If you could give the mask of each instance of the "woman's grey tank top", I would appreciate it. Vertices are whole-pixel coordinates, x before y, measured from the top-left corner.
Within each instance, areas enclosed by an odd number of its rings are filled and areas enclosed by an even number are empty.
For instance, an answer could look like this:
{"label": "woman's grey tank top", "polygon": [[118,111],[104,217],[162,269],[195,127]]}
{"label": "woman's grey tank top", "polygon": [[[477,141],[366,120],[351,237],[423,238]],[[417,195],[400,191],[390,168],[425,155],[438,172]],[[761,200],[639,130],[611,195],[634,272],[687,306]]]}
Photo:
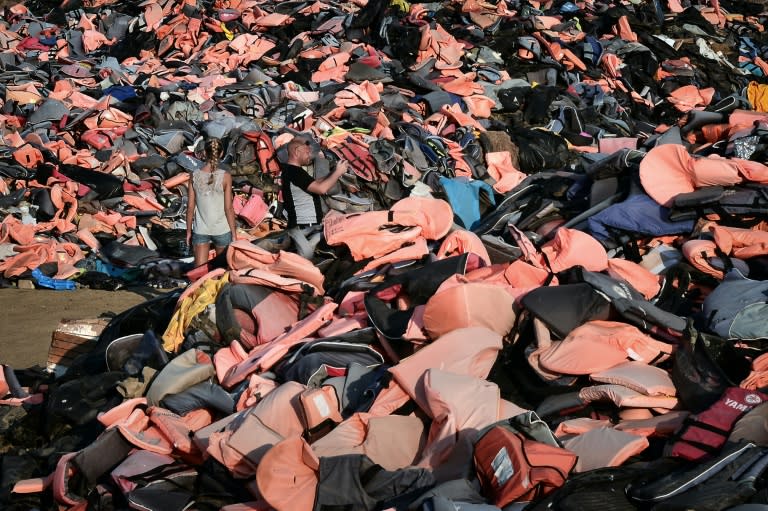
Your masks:
{"label": "woman's grey tank top", "polygon": [[224,178],[226,171],[221,168],[213,172],[199,170],[192,173],[192,185],[194,189],[196,198],[196,206],[194,216],[193,233],[209,235],[219,235],[227,233],[230,229],[227,220],[225,212],[224,189]]}

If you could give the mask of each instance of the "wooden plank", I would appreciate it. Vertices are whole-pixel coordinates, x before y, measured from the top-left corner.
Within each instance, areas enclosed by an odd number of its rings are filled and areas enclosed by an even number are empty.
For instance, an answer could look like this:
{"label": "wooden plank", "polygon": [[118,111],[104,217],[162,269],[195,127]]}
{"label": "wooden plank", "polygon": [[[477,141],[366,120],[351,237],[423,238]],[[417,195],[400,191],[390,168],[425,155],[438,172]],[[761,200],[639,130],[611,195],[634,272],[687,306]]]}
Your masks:
{"label": "wooden plank", "polygon": [[61,342],[65,342],[81,344],[95,341],[97,337],[85,337],[77,335],[70,334],[62,332],[54,332],[52,339],[52,343]]}
{"label": "wooden plank", "polygon": [[62,347],[53,347],[49,349],[49,355],[52,354],[81,353],[86,353],[90,351],[89,349],[76,348]]}
{"label": "wooden plank", "polygon": [[51,344],[50,348],[77,349],[77,348],[90,350],[96,344],[92,342],[86,343],[59,342],[54,342],[56,343]]}
{"label": "wooden plank", "polygon": [[87,319],[73,320],[67,319],[61,320],[57,327],[56,331],[84,337],[97,337],[105,328],[109,321],[107,318],[96,318],[92,319]]}
{"label": "wooden plank", "polygon": [[76,358],[92,349],[101,333],[109,322],[108,318],[95,318],[75,320],[65,319],[60,321],[58,327],[52,334],[47,360],[49,370],[64,368]]}
{"label": "wooden plank", "polygon": [[69,342],[55,342],[50,345],[49,349],[53,348],[74,349],[83,349],[88,350],[92,349],[96,342],[79,343]]}
{"label": "wooden plank", "polygon": [[90,352],[92,347],[92,342],[85,344],[71,344],[51,345],[48,352],[47,360],[47,364],[56,363],[61,363],[65,360],[70,361],[83,354]]}

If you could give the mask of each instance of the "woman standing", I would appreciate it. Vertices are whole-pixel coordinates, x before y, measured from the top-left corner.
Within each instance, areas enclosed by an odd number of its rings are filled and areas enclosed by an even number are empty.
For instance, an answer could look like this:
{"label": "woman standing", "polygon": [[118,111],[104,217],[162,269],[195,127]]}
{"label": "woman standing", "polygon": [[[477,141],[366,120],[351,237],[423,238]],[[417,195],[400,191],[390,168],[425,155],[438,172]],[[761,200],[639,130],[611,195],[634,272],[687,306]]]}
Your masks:
{"label": "woman standing", "polygon": [[222,146],[220,140],[213,138],[206,141],[205,147],[206,163],[202,169],[193,172],[191,180],[192,184],[189,190],[187,216],[187,243],[192,246],[195,267],[208,261],[211,243],[213,243],[217,254],[222,253],[235,237],[236,232],[231,175],[225,170],[218,167],[222,151]]}

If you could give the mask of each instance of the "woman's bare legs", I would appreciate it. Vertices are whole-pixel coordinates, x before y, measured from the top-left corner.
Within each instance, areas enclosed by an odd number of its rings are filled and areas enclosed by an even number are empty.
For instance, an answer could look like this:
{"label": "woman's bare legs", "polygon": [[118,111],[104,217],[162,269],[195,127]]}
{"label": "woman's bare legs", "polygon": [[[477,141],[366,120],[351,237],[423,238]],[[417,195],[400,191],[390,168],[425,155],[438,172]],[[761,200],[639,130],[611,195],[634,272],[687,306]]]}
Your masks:
{"label": "woman's bare legs", "polygon": [[210,243],[198,243],[193,246],[194,259],[194,263],[195,267],[199,266],[207,262],[209,258]]}

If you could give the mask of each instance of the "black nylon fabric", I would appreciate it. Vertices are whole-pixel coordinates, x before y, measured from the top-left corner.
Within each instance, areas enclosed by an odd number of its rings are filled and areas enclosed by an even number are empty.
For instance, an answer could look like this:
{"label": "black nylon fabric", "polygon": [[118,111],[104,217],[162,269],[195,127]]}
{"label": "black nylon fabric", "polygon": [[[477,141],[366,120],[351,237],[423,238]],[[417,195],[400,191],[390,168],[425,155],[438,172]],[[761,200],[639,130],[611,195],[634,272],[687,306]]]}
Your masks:
{"label": "black nylon fabric", "polygon": [[135,447],[126,440],[117,428],[113,428],[98,437],[95,442],[79,452],[71,461],[83,475],[88,489],[92,488],[102,476],[112,470],[125,459]]}
{"label": "black nylon fabric", "polygon": [[209,408],[226,415],[234,413],[235,409],[235,402],[232,395],[227,392],[220,386],[212,382],[201,382],[180,393],[165,396],[160,403],[161,406],[179,415],[184,415],[193,410],[201,408]]}
{"label": "black nylon fabric", "polygon": [[727,387],[734,386],[748,375],[750,370],[750,363],[737,352],[731,343],[719,337],[701,333],[689,325],[684,334],[684,339],[680,342],[676,351],[670,375],[678,394],[678,398],[684,407],[695,414],[708,408],[718,400]]}
{"label": "black nylon fabric", "polygon": [[431,488],[434,484],[434,478],[429,470],[418,468],[409,468],[396,471],[388,471],[375,464],[366,455],[346,455],[321,458],[318,474],[319,481],[313,511],[372,511],[379,509],[379,505],[396,497],[411,495],[410,500],[415,499],[418,494]]}
{"label": "black nylon fabric", "polygon": [[526,294],[522,300],[522,304],[530,313],[544,322],[547,326],[558,338],[563,339],[575,328],[591,320],[607,320],[610,316],[610,302],[598,293],[589,284],[582,283],[538,288]]}

